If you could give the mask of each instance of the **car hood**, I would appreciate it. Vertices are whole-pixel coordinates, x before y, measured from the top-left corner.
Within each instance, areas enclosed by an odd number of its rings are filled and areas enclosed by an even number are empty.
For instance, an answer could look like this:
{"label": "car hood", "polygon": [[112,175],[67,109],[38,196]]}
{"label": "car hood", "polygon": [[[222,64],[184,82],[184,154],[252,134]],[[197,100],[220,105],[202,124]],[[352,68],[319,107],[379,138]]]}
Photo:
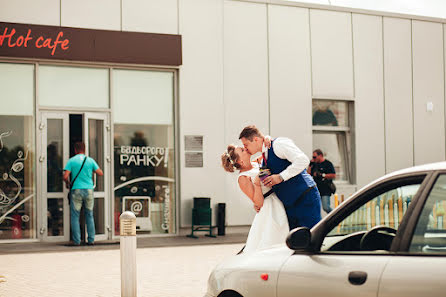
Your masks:
{"label": "car hood", "polygon": [[[212,296],[216,296],[221,292],[225,290],[232,290],[236,291],[243,296],[256,296],[252,290],[262,290],[262,293],[271,292],[273,297],[275,294],[275,287],[277,282],[279,271],[284,262],[295,252],[288,248],[284,243],[270,248],[249,253],[243,253],[234,256],[217,265],[211,274],[208,283],[208,293]],[[268,274],[268,280],[266,281],[261,279],[261,274]]]}
{"label": "car hood", "polygon": [[221,269],[268,269],[268,271],[275,270],[280,268],[282,262],[295,252],[290,249],[284,244],[279,244],[281,245],[276,245],[269,248],[248,253],[242,253],[229,258],[225,261],[219,264],[214,270]]}

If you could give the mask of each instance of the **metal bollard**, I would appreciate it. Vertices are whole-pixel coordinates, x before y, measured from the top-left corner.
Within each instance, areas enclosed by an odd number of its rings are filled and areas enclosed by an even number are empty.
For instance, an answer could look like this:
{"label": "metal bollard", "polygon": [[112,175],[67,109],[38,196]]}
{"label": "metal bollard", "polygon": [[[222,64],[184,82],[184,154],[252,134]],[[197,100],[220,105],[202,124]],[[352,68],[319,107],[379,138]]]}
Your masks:
{"label": "metal bollard", "polygon": [[136,264],[136,217],[134,213],[130,211],[126,211],[120,215],[120,245],[121,267],[121,297],[137,297],[137,287]]}

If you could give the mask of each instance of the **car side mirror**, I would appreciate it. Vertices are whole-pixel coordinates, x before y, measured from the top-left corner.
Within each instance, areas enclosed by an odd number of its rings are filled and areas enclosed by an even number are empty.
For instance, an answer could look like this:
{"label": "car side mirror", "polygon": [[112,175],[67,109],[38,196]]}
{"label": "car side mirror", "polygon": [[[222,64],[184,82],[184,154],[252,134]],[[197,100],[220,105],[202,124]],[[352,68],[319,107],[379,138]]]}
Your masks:
{"label": "car side mirror", "polygon": [[287,246],[291,249],[294,250],[305,250],[309,248],[311,243],[311,233],[309,228],[305,227],[298,227],[300,228],[293,229],[288,235],[286,241]]}

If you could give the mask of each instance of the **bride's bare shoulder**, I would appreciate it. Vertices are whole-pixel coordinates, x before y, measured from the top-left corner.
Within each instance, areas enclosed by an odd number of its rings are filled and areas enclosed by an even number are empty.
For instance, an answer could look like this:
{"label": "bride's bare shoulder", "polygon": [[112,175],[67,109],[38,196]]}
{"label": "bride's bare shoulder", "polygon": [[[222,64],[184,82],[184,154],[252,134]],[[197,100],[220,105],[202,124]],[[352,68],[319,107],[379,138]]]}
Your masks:
{"label": "bride's bare shoulder", "polygon": [[241,190],[246,193],[247,190],[252,187],[252,183],[251,178],[250,176],[242,175],[240,175],[238,179],[238,183]]}
{"label": "bride's bare shoulder", "polygon": [[239,184],[241,182],[249,181],[249,182],[251,181],[251,177],[248,175],[241,174],[238,176],[238,180]]}

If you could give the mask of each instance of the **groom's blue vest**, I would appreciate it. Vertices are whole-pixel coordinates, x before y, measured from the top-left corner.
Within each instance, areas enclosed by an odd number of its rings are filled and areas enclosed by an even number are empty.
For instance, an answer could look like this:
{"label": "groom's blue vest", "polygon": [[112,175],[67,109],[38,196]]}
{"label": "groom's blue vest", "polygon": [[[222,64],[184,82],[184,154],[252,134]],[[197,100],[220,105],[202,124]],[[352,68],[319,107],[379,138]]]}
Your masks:
{"label": "groom's blue vest", "polygon": [[[290,229],[293,229],[299,226],[312,227],[321,220],[321,204],[319,192],[312,177],[305,170],[288,180],[273,186],[274,191],[283,204],[287,213]],[[272,174],[279,174],[291,164],[288,160],[279,158],[274,152],[273,145],[271,147],[268,151],[267,166],[271,171]],[[314,187],[314,189],[310,190],[302,197],[301,196],[309,187]]]}

